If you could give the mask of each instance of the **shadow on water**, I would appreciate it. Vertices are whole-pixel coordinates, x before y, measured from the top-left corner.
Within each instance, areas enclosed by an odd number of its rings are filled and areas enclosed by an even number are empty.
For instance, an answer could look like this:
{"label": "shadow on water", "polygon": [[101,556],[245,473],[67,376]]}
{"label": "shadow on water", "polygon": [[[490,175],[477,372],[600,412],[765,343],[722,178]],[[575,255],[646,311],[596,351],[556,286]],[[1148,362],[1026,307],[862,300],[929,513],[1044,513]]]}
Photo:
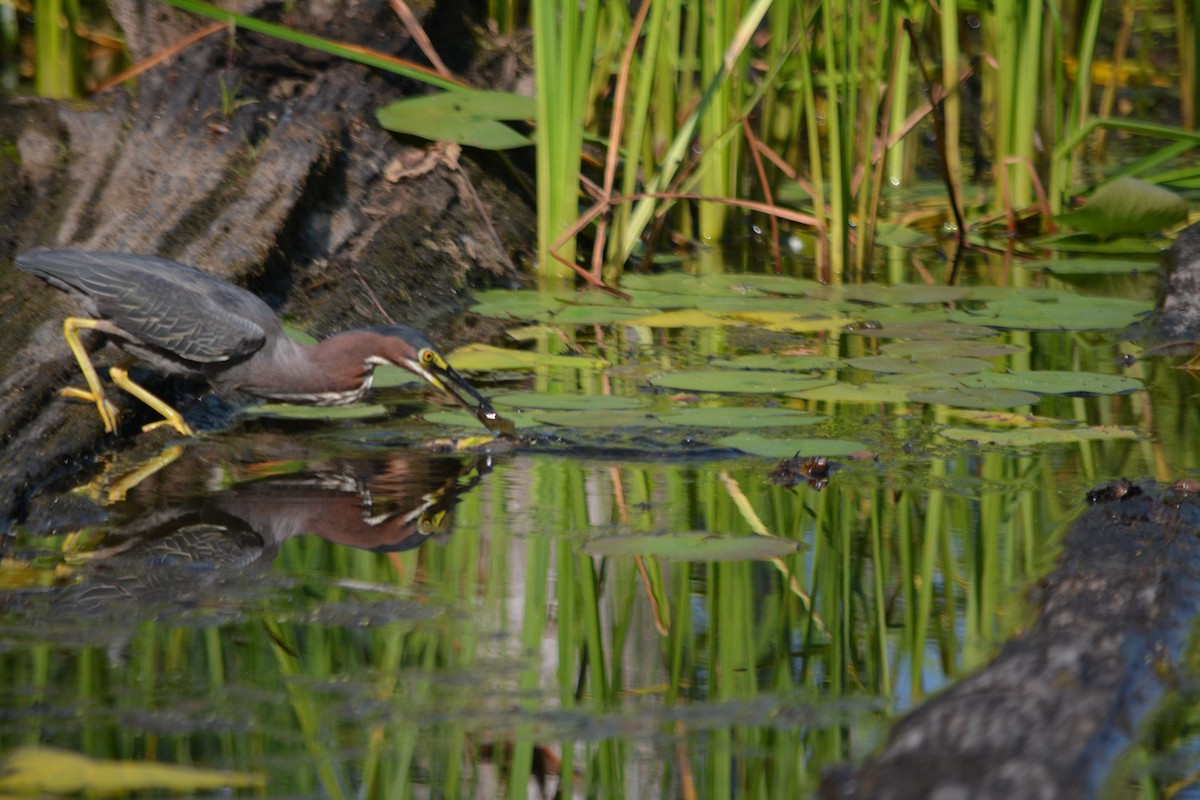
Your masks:
{"label": "shadow on water", "polygon": [[[802,796],[815,790],[825,766],[863,758],[877,746],[890,719],[989,660],[1000,644],[1031,624],[1025,590],[1054,564],[1061,527],[1081,510],[1089,486],[1122,475],[1174,479],[1200,468],[1193,379],[1160,357],[1129,364],[1130,343],[1110,330],[1050,330],[1064,320],[1129,311],[1146,282],[1091,287],[1098,297],[1124,299],[1079,310],[1058,285],[1008,293],[858,287],[842,295],[777,276],[737,276],[739,298],[700,279],[630,289],[648,308],[573,307],[582,322],[565,322],[554,298],[516,295],[530,346],[501,353],[524,364],[471,364],[474,350],[452,355],[526,438],[481,454],[434,453],[413,443],[469,433],[449,411],[425,411],[426,422],[248,419],[240,428],[167,448],[145,436],[92,486],[39,499],[0,563],[0,746],[41,742],[112,758],[155,758],[266,773],[268,796],[456,797],[540,796]],[[778,483],[825,457],[829,481]]]}

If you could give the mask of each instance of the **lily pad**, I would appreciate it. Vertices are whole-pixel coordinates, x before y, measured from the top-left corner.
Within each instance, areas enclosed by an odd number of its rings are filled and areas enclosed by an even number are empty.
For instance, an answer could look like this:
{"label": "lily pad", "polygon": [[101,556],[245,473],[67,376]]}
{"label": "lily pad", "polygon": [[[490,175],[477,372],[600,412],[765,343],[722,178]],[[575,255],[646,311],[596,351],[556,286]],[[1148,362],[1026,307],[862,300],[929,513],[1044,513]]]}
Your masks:
{"label": "lily pad", "polygon": [[[453,409],[431,411],[421,415],[428,422],[435,424],[476,430],[480,430],[480,422],[474,415],[464,409]],[[524,429],[538,427],[540,423],[525,412],[505,409],[504,419],[511,421],[516,429]]]}
{"label": "lily pad", "polygon": [[772,394],[792,392],[814,387],[828,381],[821,377],[760,370],[692,370],[658,375],[651,378],[651,383],[661,387],[693,392]]}
{"label": "lily pad", "polygon": [[1103,185],[1092,194],[1081,208],[1058,216],[1057,221],[1101,237],[1113,237],[1131,234],[1143,234],[1157,232],[1186,220],[1188,215],[1188,205],[1183,197],[1163,187],[1134,178],[1125,176]]}
{"label": "lily pad", "polygon": [[884,356],[869,356],[851,359],[847,363],[854,368],[874,372],[916,374],[933,373],[962,374],[987,371],[994,366],[991,362],[976,358],[956,357],[915,359],[886,355]]}
{"label": "lily pad", "polygon": [[983,388],[1003,388],[1034,392],[1045,395],[1088,396],[1123,394],[1139,390],[1144,387],[1140,380],[1122,376],[1085,372],[1043,370],[1045,371],[1016,371],[1004,373],[982,373],[963,377],[962,382],[967,386]]}
{"label": "lily pad", "polygon": [[452,352],[448,358],[455,368],[461,371],[528,369],[545,366],[565,367],[579,369],[598,370],[609,366],[608,362],[602,359],[568,355],[539,353],[535,351],[503,348],[477,343],[472,343]]}
{"label": "lily pad", "polygon": [[450,141],[483,149],[502,150],[533,145],[532,140],[505,124],[504,120],[532,119],[537,115],[533,98],[515,93],[470,90],[438,93],[407,98],[390,103],[376,111],[377,122],[385,129],[434,141]]}
{"label": "lily pad", "polygon": [[388,417],[389,412],[386,407],[376,404],[356,404],[341,406],[316,406],[294,405],[282,403],[271,403],[246,407],[239,412],[247,416],[280,419],[321,421],[354,420]]}
{"label": "lily pad", "polygon": [[844,287],[844,295],[846,299],[881,305],[916,305],[949,303],[963,300],[969,297],[972,292],[970,288],[955,287],[939,285],[905,284],[888,285],[874,284],[863,284]]}
{"label": "lily pad", "polygon": [[985,358],[1015,354],[1029,351],[1027,346],[995,342],[986,342],[955,340],[947,341],[928,340],[924,341],[903,341],[887,342],[881,345],[880,349],[883,354],[918,358],[954,357]]}
{"label": "lily pad", "polygon": [[725,428],[758,428],[804,426],[824,422],[826,417],[797,410],[780,408],[739,407],[702,407],[684,408],[658,415],[661,421],[672,425]]}
{"label": "lily pad", "polygon": [[584,545],[584,551],[595,556],[618,557],[654,557],[662,559],[693,562],[766,560],[792,554],[801,549],[798,542],[773,536],[755,535],[730,536],[704,531],[694,531],[672,534],[639,534],[591,537]]}
{"label": "lily pad", "polygon": [[624,320],[623,324],[633,326],[641,326],[655,328],[689,328],[722,327],[743,324],[730,318],[695,309],[679,309],[650,314]]}
{"label": "lily pad", "polygon": [[540,311],[530,318],[540,321],[551,322],[561,325],[598,325],[621,324],[644,324],[636,321],[655,313],[655,309],[611,306],[573,305]]}
{"label": "lily pad", "polygon": [[1017,447],[1099,440],[1128,439],[1137,439],[1141,436],[1136,430],[1115,426],[1059,428],[1037,427],[1001,431],[957,428],[948,428],[941,431],[940,435],[944,438],[956,441],[966,441],[992,445]]}
{"label": "lily pad", "polygon": [[806,356],[759,354],[748,354],[729,359],[717,359],[710,362],[712,366],[740,369],[754,369],[793,372],[837,370],[845,366],[844,362],[837,359],[821,356]]}
{"label": "lily pad", "polygon": [[1041,399],[1040,395],[1014,389],[961,387],[954,389],[933,389],[913,391],[908,396],[914,402],[965,408],[985,409],[1008,408],[1037,404]]}
{"label": "lily pad", "polygon": [[856,318],[846,316],[839,314],[810,314],[786,312],[730,312],[728,316],[741,321],[752,323],[771,331],[802,332],[819,332],[841,329],[855,322]]}
{"label": "lily pad", "polygon": [[719,439],[719,443],[724,446],[733,448],[749,454],[770,458],[811,457],[836,457],[867,450],[867,446],[860,442],[838,439],[804,438],[769,437],[751,433],[740,433]]}
{"label": "lily pad", "polygon": [[701,287],[718,295],[727,295],[732,293],[761,292],[793,296],[825,296],[825,286],[815,281],[779,275],[749,275],[719,274],[702,276],[698,282]]}
{"label": "lily pad", "polygon": [[1029,300],[1019,296],[989,303],[983,309],[953,312],[952,319],[980,323],[997,328],[1028,330],[1066,331],[1077,330],[1113,330],[1125,328],[1152,310],[1152,303],[1122,298],[1085,298],[1064,292],[1049,300]]}
{"label": "lily pad", "polygon": [[885,385],[880,383],[858,384],[838,382],[836,383],[807,390],[794,394],[798,398],[813,400],[849,403],[907,403],[909,387]]}
{"label": "lily pad", "polygon": [[581,410],[592,411],[637,409],[649,405],[643,398],[607,395],[583,395],[528,393],[510,393],[492,397],[491,401],[495,405],[526,410],[534,409],[555,410]]}
{"label": "lily pad", "polygon": [[538,422],[559,427],[617,429],[661,424],[657,417],[645,410],[635,409],[607,409],[601,410],[579,409],[567,410],[534,410],[528,413]]}
{"label": "lily pad", "polygon": [[951,321],[930,321],[926,322],[896,323],[850,328],[845,332],[873,338],[912,340],[938,340],[979,338],[996,335],[995,330],[977,325],[967,324]]}
{"label": "lily pad", "polygon": [[1132,258],[1118,259],[1096,258],[1071,258],[1069,259],[1045,259],[1027,262],[1017,262],[1020,267],[1032,270],[1044,270],[1061,275],[1088,274],[1121,274],[1156,271],[1161,263],[1156,259],[1138,259]]}

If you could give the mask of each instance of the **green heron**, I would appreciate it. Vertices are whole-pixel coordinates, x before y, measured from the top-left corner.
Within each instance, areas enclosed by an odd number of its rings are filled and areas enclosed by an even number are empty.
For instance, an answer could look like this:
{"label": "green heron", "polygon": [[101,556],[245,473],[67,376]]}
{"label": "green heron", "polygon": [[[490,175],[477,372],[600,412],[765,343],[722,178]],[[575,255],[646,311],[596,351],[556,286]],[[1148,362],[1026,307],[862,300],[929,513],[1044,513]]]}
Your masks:
{"label": "green heron", "polygon": [[[348,404],[360,400],[370,387],[375,365],[394,364],[408,370],[457,400],[490,430],[506,431],[509,427],[490,405],[446,360],[422,333],[407,327],[392,325],[351,330],[308,346],[287,337],[274,311],[255,294],[187,265],[153,256],[39,248],[18,255],[16,266],[77,298],[88,317],[67,317],[63,333],[84,374],[89,390],[67,388],[62,394],[95,403],[107,432],[115,431],[116,409],[105,397],[97,373],[80,338],[80,330],[91,329],[107,335],[124,350],[165,373],[206,379],[217,391],[236,390],[273,401],[324,406]],[[144,427],[145,431],[168,423],[186,437],[193,433],[178,411],[130,379],[126,370],[115,366],[109,370],[113,382],[160,413],[164,419]]]}

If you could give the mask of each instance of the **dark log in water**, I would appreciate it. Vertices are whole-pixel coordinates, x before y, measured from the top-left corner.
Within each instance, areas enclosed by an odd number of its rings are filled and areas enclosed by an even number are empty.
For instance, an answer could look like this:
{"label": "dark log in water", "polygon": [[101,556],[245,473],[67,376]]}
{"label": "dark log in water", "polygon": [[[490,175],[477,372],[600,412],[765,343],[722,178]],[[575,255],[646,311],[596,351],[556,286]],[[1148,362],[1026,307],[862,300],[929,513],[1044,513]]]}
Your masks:
{"label": "dark log in water", "polygon": [[1118,756],[1135,741],[1138,729],[1169,688],[1168,678],[1181,655],[1200,603],[1200,502],[1192,494],[1122,481],[1089,494],[1089,506],[1066,532],[1060,566],[1037,585],[1033,599],[1042,613],[1032,629],[1007,644],[990,665],[925,703],[895,725],[883,750],[860,769],[829,774],[822,790],[822,797],[897,800],[904,798],[959,798],[1007,800],[1014,798],[1083,798],[1096,796]]}

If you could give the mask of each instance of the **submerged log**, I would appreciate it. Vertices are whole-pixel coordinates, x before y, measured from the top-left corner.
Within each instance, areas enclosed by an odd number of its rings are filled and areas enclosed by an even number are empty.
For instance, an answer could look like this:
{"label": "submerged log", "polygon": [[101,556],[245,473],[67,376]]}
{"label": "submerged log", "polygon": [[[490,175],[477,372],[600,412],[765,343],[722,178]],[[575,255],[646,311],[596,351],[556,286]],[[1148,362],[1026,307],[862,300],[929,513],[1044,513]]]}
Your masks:
{"label": "submerged log", "polygon": [[1069,526],[1059,566],[1035,588],[1033,600],[1042,613],[1033,628],[1007,644],[991,664],[925,703],[895,724],[882,751],[860,769],[830,773],[822,788],[822,797],[885,800],[928,798],[987,800],[1088,798],[1098,795],[1119,755],[1136,741],[1137,733],[1170,688],[1170,678],[1181,657],[1200,603],[1200,502],[1192,493],[1122,482],[1091,492],[1087,509]]}
{"label": "submerged log", "polygon": [[[442,341],[467,337],[453,331],[470,285],[515,281],[513,262],[535,238],[532,199],[510,166],[484,155],[434,149],[427,142],[399,140],[378,126],[374,112],[382,104],[424,89],[408,81],[247,31],[221,31],[139,77],[135,94],[122,89],[102,93],[81,104],[17,99],[0,105],[0,139],[12,149],[0,154],[0,199],[6,210],[0,263],[0,531],[38,487],[63,472],[77,472],[106,441],[93,408],[57,399],[57,389],[82,382],[60,335],[61,318],[71,310],[60,294],[11,267],[14,254],[38,244],[153,254],[183,261],[248,286],[320,338],[350,327],[398,321],[430,329]],[[270,6],[261,14],[289,26],[397,55],[419,58],[386,1],[361,0],[349,3]],[[461,43],[475,41],[468,9],[456,3],[454,10],[434,7],[426,21],[431,34],[453,44],[442,54],[452,67],[466,71],[472,64]],[[145,56],[163,44],[158,34],[187,28],[130,17],[132,52]],[[127,432],[135,431],[141,409],[118,392],[111,398],[129,409]]]}

